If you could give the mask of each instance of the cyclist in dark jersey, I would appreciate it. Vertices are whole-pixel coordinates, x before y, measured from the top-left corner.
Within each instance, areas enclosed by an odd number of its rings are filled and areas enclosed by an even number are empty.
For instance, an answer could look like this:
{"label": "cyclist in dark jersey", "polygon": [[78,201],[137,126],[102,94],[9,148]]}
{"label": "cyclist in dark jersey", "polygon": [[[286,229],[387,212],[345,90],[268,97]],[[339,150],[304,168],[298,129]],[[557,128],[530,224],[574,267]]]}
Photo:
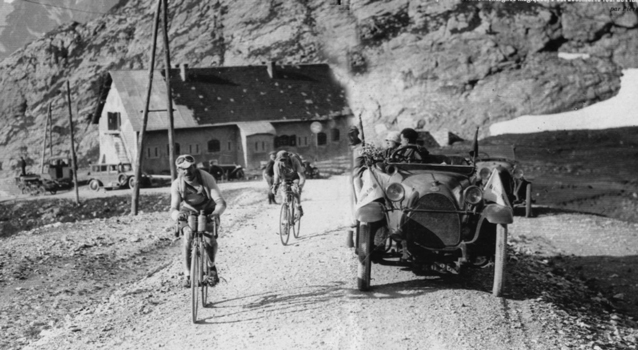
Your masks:
{"label": "cyclist in dark jersey", "polygon": [[[192,232],[187,223],[187,218],[191,213],[197,215],[201,209],[208,215],[212,215],[213,219],[217,221],[226,208],[226,204],[217,185],[214,177],[206,171],[201,171],[195,167],[195,159],[190,155],[181,155],[175,160],[178,172],[178,177],[171,185],[171,218],[179,223],[179,227],[184,236],[182,252],[185,276],[183,286],[190,287],[190,271]],[[210,275],[205,278],[206,282],[213,285],[220,281],[215,264],[215,260],[218,244],[215,236],[204,236],[204,245],[209,259]],[[205,229],[210,232],[212,231],[212,224]]]}
{"label": "cyclist in dark jersey", "polygon": [[302,189],[305,183],[305,170],[298,157],[286,151],[283,150],[278,152],[274,165],[274,176],[272,189],[272,193],[276,194],[280,182],[287,181],[291,181],[297,184],[298,191],[294,194],[297,198],[297,211],[302,217],[303,213],[303,210],[300,204],[301,200],[300,197]]}
{"label": "cyclist in dark jersey", "polygon": [[277,151],[273,151],[269,153],[270,158],[263,171],[263,177],[267,184],[269,190],[268,193],[268,200],[269,204],[277,204],[275,196],[270,190],[272,188],[274,176],[274,167]]}

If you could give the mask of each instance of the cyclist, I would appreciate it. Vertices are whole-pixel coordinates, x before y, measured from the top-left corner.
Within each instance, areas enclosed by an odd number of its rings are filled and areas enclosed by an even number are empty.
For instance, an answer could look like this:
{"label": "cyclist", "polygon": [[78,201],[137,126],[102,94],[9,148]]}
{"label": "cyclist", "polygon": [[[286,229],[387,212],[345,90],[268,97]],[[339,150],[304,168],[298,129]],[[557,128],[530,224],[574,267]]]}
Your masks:
{"label": "cyclist", "polygon": [[300,217],[303,215],[303,210],[300,204],[300,197],[302,189],[305,183],[305,179],[304,168],[297,156],[284,150],[278,152],[276,158],[274,166],[274,176],[273,180],[272,193],[276,194],[280,182],[287,181],[291,181],[295,183],[298,189],[295,193],[297,200],[297,211]]}
{"label": "cyclist", "polygon": [[[171,201],[170,214],[172,219],[178,222],[179,229],[184,235],[182,254],[185,275],[183,284],[186,288],[190,287],[190,266],[191,256],[192,232],[186,220],[191,213],[197,215],[202,209],[206,215],[211,215],[216,221],[226,208],[226,203],[212,175],[195,167],[195,159],[190,155],[185,154],[178,157],[175,161],[179,177],[173,181],[171,188]],[[215,237],[206,235],[204,239],[204,244],[209,260],[210,274],[203,280],[213,286],[220,281],[215,264],[215,259],[218,245]],[[212,224],[206,226],[206,231],[212,232]]]}
{"label": "cyclist", "polygon": [[269,160],[264,169],[262,173],[263,177],[267,184],[268,191],[268,200],[269,204],[277,204],[275,196],[270,190],[273,184],[274,170],[274,166],[276,158],[277,151],[271,151],[269,154]]}

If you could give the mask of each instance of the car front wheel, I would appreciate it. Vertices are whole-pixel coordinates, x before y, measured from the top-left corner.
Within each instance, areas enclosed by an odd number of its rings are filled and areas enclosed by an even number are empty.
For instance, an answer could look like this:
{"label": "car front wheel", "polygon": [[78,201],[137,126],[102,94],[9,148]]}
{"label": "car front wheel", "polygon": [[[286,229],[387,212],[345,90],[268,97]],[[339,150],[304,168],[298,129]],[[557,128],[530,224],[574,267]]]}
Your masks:
{"label": "car front wheel", "polygon": [[128,179],[128,185],[130,189],[134,189],[135,187],[135,176],[134,178],[133,176]]}
{"label": "car front wheel", "polygon": [[90,181],[89,186],[90,189],[96,192],[100,190],[100,183],[96,180],[94,179]]}

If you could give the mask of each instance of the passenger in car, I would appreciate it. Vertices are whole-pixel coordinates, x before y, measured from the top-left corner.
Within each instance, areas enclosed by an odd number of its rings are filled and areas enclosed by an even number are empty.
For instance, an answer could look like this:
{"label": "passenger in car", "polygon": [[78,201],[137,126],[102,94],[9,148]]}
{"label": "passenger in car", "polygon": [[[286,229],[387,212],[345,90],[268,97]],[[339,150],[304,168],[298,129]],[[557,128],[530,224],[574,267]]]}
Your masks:
{"label": "passenger in car", "polygon": [[386,148],[383,153],[385,159],[388,159],[391,155],[401,144],[401,142],[400,133],[396,131],[389,131],[385,139],[385,144]]}

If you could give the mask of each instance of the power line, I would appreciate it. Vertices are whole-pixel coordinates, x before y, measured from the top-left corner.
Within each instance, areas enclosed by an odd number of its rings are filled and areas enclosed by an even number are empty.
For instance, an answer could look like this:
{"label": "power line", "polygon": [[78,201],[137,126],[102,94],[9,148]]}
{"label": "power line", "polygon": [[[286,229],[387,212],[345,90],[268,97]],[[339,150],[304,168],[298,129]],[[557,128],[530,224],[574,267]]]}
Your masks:
{"label": "power line", "polygon": [[101,14],[103,15],[107,13],[100,12],[83,10],[72,8],[54,5],[42,3],[36,1],[30,0],[21,0],[21,1],[38,5],[51,7],[69,10],[72,11],[88,13],[97,14]]}

